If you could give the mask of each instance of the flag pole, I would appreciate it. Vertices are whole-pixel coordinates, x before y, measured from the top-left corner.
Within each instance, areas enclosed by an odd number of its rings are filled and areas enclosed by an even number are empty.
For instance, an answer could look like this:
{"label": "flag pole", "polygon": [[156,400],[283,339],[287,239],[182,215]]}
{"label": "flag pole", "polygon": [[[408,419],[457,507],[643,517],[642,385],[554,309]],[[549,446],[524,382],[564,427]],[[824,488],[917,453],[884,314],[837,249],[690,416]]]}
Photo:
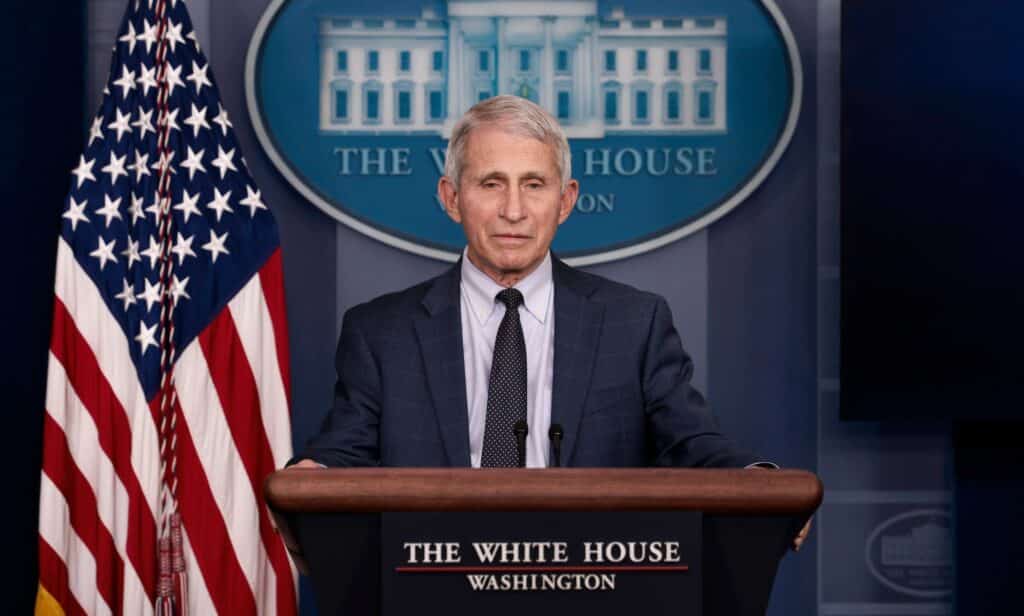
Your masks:
{"label": "flag pole", "polygon": [[170,212],[170,190],[171,162],[167,72],[167,31],[168,25],[167,0],[157,0],[158,46],[156,58],[158,90],[157,99],[159,133],[157,147],[159,156],[158,173],[158,230],[160,246],[161,327],[160,398],[160,423],[159,427],[161,474],[160,522],[158,527],[159,563],[159,575],[157,605],[157,616],[187,615],[187,576],[184,563],[180,516],[177,510],[177,426],[176,399],[173,375],[174,355],[174,325],[173,314],[176,298],[171,291],[171,278],[173,263],[171,244],[173,218]]}

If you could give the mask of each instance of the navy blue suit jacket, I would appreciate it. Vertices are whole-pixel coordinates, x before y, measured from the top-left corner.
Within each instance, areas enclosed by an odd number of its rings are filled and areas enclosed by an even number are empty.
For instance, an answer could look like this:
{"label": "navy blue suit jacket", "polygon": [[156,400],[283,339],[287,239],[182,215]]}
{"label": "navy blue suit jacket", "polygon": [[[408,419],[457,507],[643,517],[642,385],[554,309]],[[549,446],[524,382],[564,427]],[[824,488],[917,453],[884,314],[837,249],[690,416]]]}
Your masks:
{"label": "navy blue suit jacket", "polygon": [[[692,362],[682,347],[666,302],[660,297],[574,269],[553,258],[555,324],[552,422],[563,425],[562,465],[589,467],[672,466],[743,467],[758,460],[721,435],[702,395],[691,386]],[[354,307],[346,313],[336,355],[337,380],[334,405],[320,431],[296,459],[309,458],[328,466],[470,466],[470,459],[460,303],[460,268],[458,264],[442,275],[412,288]]]}

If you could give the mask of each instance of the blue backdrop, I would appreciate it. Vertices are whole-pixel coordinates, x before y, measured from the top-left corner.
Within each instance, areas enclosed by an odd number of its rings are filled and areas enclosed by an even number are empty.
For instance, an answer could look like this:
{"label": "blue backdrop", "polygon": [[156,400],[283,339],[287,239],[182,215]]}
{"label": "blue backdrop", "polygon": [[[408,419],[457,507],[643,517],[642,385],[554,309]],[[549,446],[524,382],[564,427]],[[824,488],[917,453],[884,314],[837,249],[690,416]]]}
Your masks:
{"label": "blue backdrop", "polygon": [[[838,413],[838,0],[778,0],[800,47],[805,83],[802,113],[794,138],[775,171],[746,202],[702,232],[649,253],[589,270],[666,296],[686,345],[697,361],[696,384],[707,393],[725,432],[781,465],[818,471],[827,486],[826,502],[805,550],[785,558],[772,597],[771,615],[951,613],[951,597],[924,598],[896,590],[881,579],[869,539],[891,535],[892,541],[913,537],[913,528],[890,523],[894,518],[922,508],[948,513],[951,500],[951,447],[948,427],[922,424],[840,423]],[[17,507],[13,562],[33,562],[35,543],[35,513],[44,364],[52,280],[52,260],[66,176],[80,150],[85,127],[80,102],[91,112],[98,103],[116,27],[125,6],[120,0],[86,2],[81,13],[21,5],[5,23],[18,25],[24,38],[3,37],[23,49],[46,50],[21,72],[5,73],[5,92],[28,92],[25,86],[57,71],[61,77],[35,109],[5,95],[2,110],[13,125],[55,121],[51,145],[33,150],[27,133],[15,133],[15,150],[4,151],[6,208],[26,217],[23,237],[13,238],[17,252],[29,256],[15,284],[26,302],[17,311],[32,313],[27,325],[11,335],[20,367],[5,370],[17,420],[8,452],[23,504]],[[333,383],[332,358],[342,313],[353,305],[443,271],[445,264],[395,250],[343,227],[304,200],[278,173],[260,148],[245,108],[243,71],[247,46],[267,0],[192,0],[188,3],[253,175],[281,225],[293,365],[294,441],[300,445],[315,429],[330,403]],[[33,567],[18,567],[10,604],[28,609],[36,587]],[[924,539],[920,554],[939,554],[951,544],[947,531]],[[80,67],[67,60],[86,58],[84,102]],[[33,160],[27,172],[12,164]],[[13,315],[4,323],[27,323]]]}

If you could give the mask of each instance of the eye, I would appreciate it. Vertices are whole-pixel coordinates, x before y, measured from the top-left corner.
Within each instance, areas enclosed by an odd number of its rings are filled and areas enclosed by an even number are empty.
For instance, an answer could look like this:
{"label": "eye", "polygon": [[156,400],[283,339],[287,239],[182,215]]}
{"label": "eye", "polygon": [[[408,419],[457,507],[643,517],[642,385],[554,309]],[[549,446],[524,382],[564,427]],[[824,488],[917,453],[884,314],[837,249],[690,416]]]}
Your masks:
{"label": "eye", "polygon": [[489,189],[494,189],[499,187],[500,185],[497,181],[493,180],[488,180],[483,183],[483,187]]}
{"label": "eye", "polygon": [[526,184],[526,188],[533,190],[537,190],[538,189],[543,188],[543,183],[539,181],[531,181]]}

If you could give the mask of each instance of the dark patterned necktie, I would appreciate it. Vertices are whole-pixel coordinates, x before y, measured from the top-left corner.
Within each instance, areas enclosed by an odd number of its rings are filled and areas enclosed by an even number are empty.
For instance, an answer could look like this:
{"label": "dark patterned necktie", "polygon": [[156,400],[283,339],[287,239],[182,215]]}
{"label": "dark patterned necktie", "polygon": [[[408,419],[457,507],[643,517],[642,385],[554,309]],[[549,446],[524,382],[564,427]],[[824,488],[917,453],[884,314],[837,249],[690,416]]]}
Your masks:
{"label": "dark patterned necktie", "polygon": [[493,359],[489,378],[485,427],[480,467],[518,467],[518,455],[514,427],[517,421],[526,420],[527,410],[527,368],[525,344],[518,309],[524,302],[522,294],[512,287],[497,293],[497,299],[506,305],[506,310],[495,339]]}

